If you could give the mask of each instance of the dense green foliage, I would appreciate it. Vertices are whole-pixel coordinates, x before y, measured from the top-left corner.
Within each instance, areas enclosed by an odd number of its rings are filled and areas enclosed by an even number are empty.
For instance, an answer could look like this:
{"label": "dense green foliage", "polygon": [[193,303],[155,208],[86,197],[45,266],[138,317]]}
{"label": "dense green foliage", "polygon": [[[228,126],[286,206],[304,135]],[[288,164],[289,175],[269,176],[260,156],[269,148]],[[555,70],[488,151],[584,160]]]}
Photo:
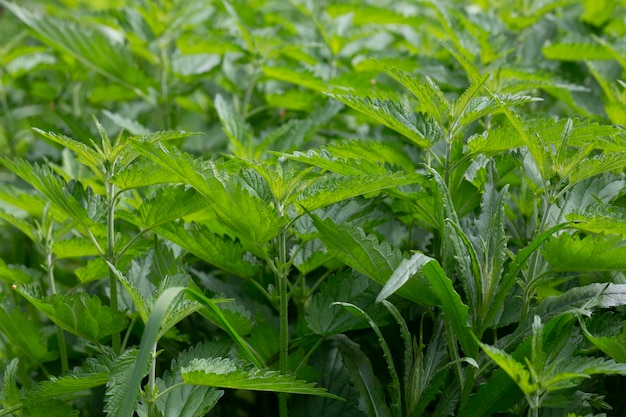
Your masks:
{"label": "dense green foliage", "polygon": [[622,125],[626,125],[626,3],[622,0],[331,1],[313,0],[56,0],[0,1],[0,384],[0,416],[174,416],[477,417],[494,415],[560,417],[623,415],[626,366],[626,135]]}

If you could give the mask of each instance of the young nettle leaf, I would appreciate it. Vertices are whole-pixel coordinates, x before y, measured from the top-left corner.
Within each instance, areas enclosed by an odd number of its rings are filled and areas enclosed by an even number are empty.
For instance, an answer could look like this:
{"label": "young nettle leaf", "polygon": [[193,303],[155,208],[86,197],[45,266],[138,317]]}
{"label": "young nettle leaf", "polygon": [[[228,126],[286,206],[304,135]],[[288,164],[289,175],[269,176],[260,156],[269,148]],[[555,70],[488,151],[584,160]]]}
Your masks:
{"label": "young nettle leaf", "polygon": [[377,98],[364,97],[366,98],[349,95],[329,94],[329,96],[370,117],[378,122],[399,133],[418,146],[422,148],[428,148],[444,136],[439,126],[425,114],[412,112],[402,104],[389,100],[383,101]]}
{"label": "young nettle leaf", "polygon": [[231,239],[227,236],[221,236],[211,232],[206,226],[194,223],[185,224],[181,222],[170,222],[162,225],[153,229],[156,233],[166,238],[170,241],[180,246],[190,253],[207,262],[235,275],[247,278],[255,276],[259,270],[259,266],[252,262],[246,251],[239,242]]}
{"label": "young nettle leaf", "polygon": [[69,396],[76,393],[96,387],[105,385],[109,380],[115,358],[111,352],[108,351],[96,357],[87,359],[81,366],[69,372],[58,377],[51,377],[47,380],[41,382],[27,392],[26,397],[30,402],[35,403],[55,398]]}
{"label": "young nettle leaf", "polygon": [[27,284],[33,281],[33,278],[38,276],[38,272],[28,270],[28,269],[20,265],[8,265],[0,258],[0,279],[12,284],[16,283],[23,284]]}
{"label": "young nettle leaf", "polygon": [[565,215],[566,219],[573,222],[572,227],[587,233],[610,235],[618,235],[626,238],[626,211],[623,207],[600,204],[575,211]]}
{"label": "young nettle leaf", "polygon": [[172,174],[166,170],[160,169],[158,165],[151,161],[142,160],[138,160],[113,175],[109,180],[114,184],[122,191],[154,185],[160,184],[164,184],[172,182]]}
{"label": "young nettle leaf", "polygon": [[[394,248],[386,241],[379,242],[375,236],[367,235],[362,228],[353,227],[346,224],[339,226],[330,219],[323,220],[312,213],[311,217],[315,226],[320,233],[320,239],[326,247],[328,252],[347,265],[382,285],[388,281],[394,271],[400,264],[405,257],[398,248]],[[436,298],[425,280],[416,279],[410,281],[398,290],[398,294],[421,305],[432,306],[436,304]]]}
{"label": "young nettle leaf", "polygon": [[19,388],[17,384],[16,377],[18,368],[19,360],[18,358],[13,358],[4,369],[2,383],[4,398],[0,401],[5,408],[10,408],[19,404],[21,399],[21,396]]}
{"label": "young nettle leaf", "polygon": [[259,155],[256,154],[255,149],[254,137],[251,128],[236,111],[233,105],[225,100],[219,93],[215,98],[214,102],[217,113],[224,128],[224,130],[230,141],[232,148],[233,154],[238,157],[244,159],[256,159]]}
{"label": "young nettle leaf", "polygon": [[299,394],[318,395],[341,400],[341,398],[329,393],[323,388],[315,388],[315,384],[299,380],[289,375],[282,375],[275,371],[251,368],[243,361],[238,361],[227,358],[194,359],[188,366],[181,368],[182,377],[186,384],[190,384],[223,388],[279,392]]}
{"label": "young nettle leaf", "polygon": [[102,338],[125,329],[127,322],[125,314],[118,311],[114,311],[108,306],[103,306],[99,297],[89,295],[83,292],[75,294],[61,295],[53,295],[49,297],[42,296],[41,291],[33,287],[20,285],[17,289],[23,297],[51,320],[63,329],[71,333],[97,343]]}
{"label": "young nettle leaf", "polygon": [[71,150],[76,156],[78,161],[85,166],[91,169],[96,176],[103,178],[106,160],[105,156],[99,148],[95,149],[83,143],[64,135],[51,132],[47,132],[40,129],[34,128],[35,131],[48,139],[61,145],[65,148]]}
{"label": "young nettle leaf", "polygon": [[220,222],[232,230],[234,234],[250,240],[256,246],[262,245],[277,235],[284,224],[286,220],[277,214],[276,209],[264,201],[253,195],[237,181],[218,171],[214,164],[192,159],[188,154],[184,154],[177,151],[170,151],[161,146],[156,146],[143,142],[133,142],[133,146],[142,154],[157,164],[163,169],[171,173],[173,182],[184,183],[196,189],[208,202],[209,207],[215,212]]}
{"label": "young nettle leaf", "polygon": [[383,65],[385,72],[401,84],[417,98],[419,102],[420,110],[428,114],[433,117],[440,127],[445,125],[450,115],[450,105],[443,93],[430,77],[426,76],[421,79],[414,77],[407,73],[397,68]]}
{"label": "young nettle leaf", "polygon": [[578,271],[582,272],[623,270],[626,265],[626,246],[621,236],[615,235],[604,236],[600,235],[581,237],[564,233],[547,241],[541,251],[543,256],[555,271]]}

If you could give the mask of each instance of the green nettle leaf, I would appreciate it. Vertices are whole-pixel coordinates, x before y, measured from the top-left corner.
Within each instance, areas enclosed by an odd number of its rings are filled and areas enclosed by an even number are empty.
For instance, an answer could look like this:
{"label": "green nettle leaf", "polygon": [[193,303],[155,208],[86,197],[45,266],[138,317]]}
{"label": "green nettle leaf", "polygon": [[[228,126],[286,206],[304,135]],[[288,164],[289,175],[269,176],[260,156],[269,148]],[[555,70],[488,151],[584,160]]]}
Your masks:
{"label": "green nettle leaf", "polygon": [[60,210],[69,218],[87,230],[94,228],[95,230],[102,229],[102,225],[96,224],[90,217],[87,209],[80,204],[69,192],[63,180],[55,175],[50,167],[43,165],[31,165],[28,161],[21,159],[8,160],[3,158],[0,162],[17,175],[23,179],[46,197]]}
{"label": "green nettle leaf", "polygon": [[295,70],[287,67],[263,66],[263,74],[269,78],[284,81],[307,88],[314,91],[323,92],[328,88],[322,79],[316,77],[313,73]]}
{"label": "green nettle leaf", "polygon": [[626,305],[626,284],[606,284],[596,283],[570,289],[560,295],[548,297],[545,299],[533,310],[535,314],[547,320],[550,318],[570,312],[574,312],[586,315],[590,315],[595,307],[608,308]]}
{"label": "green nettle leaf", "polygon": [[337,335],[333,337],[333,341],[342,354],[343,362],[350,376],[351,381],[356,387],[360,395],[359,407],[369,416],[382,417],[392,417],[391,411],[386,403],[385,394],[381,382],[376,376],[370,361],[360,348],[359,344],[352,342],[346,335]]}
{"label": "green nettle leaf", "polygon": [[383,65],[386,73],[400,83],[414,95],[419,101],[421,111],[431,115],[436,120],[439,125],[444,125],[450,114],[450,105],[445,97],[443,93],[430,77],[426,76],[421,80],[407,73],[396,68]]}
{"label": "green nettle leaf", "polygon": [[61,328],[71,333],[95,342],[104,337],[125,329],[127,324],[126,316],[121,312],[112,310],[107,306],[103,306],[101,299],[97,296],[90,296],[84,292],[64,295],[55,295],[48,297],[42,297],[41,292],[32,287],[19,286],[18,290],[20,294]]}
{"label": "green nettle leaf", "polygon": [[52,399],[40,403],[28,404],[23,410],[23,417],[64,417],[79,416],[79,410],[73,410],[70,405],[60,400]]}
{"label": "green nettle leaf", "polygon": [[[623,151],[623,146],[618,138],[624,133],[617,127],[608,125],[601,125],[592,121],[581,119],[571,119],[573,124],[568,142],[570,146],[582,147],[592,144],[594,148],[609,151]],[[507,124],[484,131],[484,133],[472,136],[468,141],[468,147],[472,153],[483,153],[490,155],[516,148],[523,147],[525,143],[522,137],[513,125]],[[531,134],[540,136],[545,143],[558,145],[562,137],[562,133],[569,119],[536,119],[523,121],[524,130]]]}
{"label": "green nettle leaf", "polygon": [[572,227],[583,231],[589,233],[609,235],[618,235],[623,238],[626,237],[626,209],[618,206],[611,206],[602,204],[589,207],[575,211],[565,215],[566,219],[573,222]]}
{"label": "green nettle leaf", "polygon": [[37,273],[34,271],[30,271],[24,267],[20,265],[8,265],[0,258],[0,279],[13,284],[14,283],[25,284],[29,283],[33,281],[33,277],[37,276]]}
{"label": "green nettle leaf", "polygon": [[576,235],[562,234],[557,237],[548,240],[542,248],[541,253],[555,271],[607,271],[624,270],[626,266],[626,246],[621,236],[615,235],[606,236],[602,235],[592,235],[581,238]]}
{"label": "green nettle leaf", "polygon": [[600,44],[580,41],[578,42],[570,42],[554,43],[543,47],[542,52],[546,58],[561,61],[581,61],[604,60],[609,60],[614,59],[613,53]]}
{"label": "green nettle leaf", "polygon": [[299,394],[318,395],[340,400],[341,398],[329,393],[323,388],[315,388],[315,384],[295,379],[295,376],[282,375],[274,371],[251,368],[243,361],[238,361],[227,358],[198,358],[191,361],[189,365],[181,369],[182,379],[188,384],[225,388],[280,392]]}
{"label": "green nettle leaf", "polygon": [[105,155],[101,153],[85,144],[64,135],[51,132],[47,132],[40,129],[34,128],[34,130],[46,138],[63,146],[64,148],[69,149],[75,153],[78,161],[88,167],[98,176],[103,176],[102,168],[106,161]]}
{"label": "green nettle leaf", "polygon": [[105,385],[109,380],[111,370],[115,359],[111,353],[107,352],[96,357],[87,359],[85,363],[70,372],[57,377],[52,376],[47,380],[41,382],[26,393],[27,399],[32,402],[39,402],[43,400],[51,399],[65,396],[96,387]]}
{"label": "green nettle leaf", "polygon": [[407,173],[415,170],[415,165],[409,155],[398,146],[392,144],[371,139],[359,139],[355,140],[343,140],[327,145],[326,148],[332,156],[349,160],[353,159],[359,161],[359,163],[372,162],[376,162],[381,165],[396,166]]}
{"label": "green nettle leaf", "polygon": [[591,334],[585,329],[583,328],[585,335],[590,342],[599,349],[614,360],[625,365],[626,361],[626,327],[624,327],[619,335],[610,337],[608,336],[595,336]]}
{"label": "green nettle leaf", "polygon": [[26,25],[34,31],[41,40],[54,48],[68,54],[85,66],[101,74],[110,80],[123,86],[141,97],[145,96],[143,89],[148,79],[139,69],[136,65],[129,50],[124,43],[117,42],[99,32],[90,30],[71,21],[60,19],[47,14],[41,15],[36,15],[12,3],[2,1],[4,6],[14,14]]}
{"label": "green nettle leaf", "polygon": [[279,216],[275,208],[259,198],[253,195],[234,179],[230,179],[224,174],[221,179],[214,164],[192,159],[189,155],[175,150],[170,151],[161,146],[156,146],[143,142],[132,142],[134,147],[142,154],[157,164],[172,175],[172,182],[180,182],[191,186],[207,199],[209,207],[215,212],[220,221],[239,236],[249,239],[256,244],[263,244],[277,235],[284,224],[286,220]]}
{"label": "green nettle leaf", "polygon": [[234,106],[225,100],[219,93],[215,98],[214,102],[217,113],[224,128],[224,130],[229,139],[233,149],[232,150],[234,155],[244,159],[250,158],[254,158],[254,140],[252,130],[250,126],[246,124],[242,117],[236,112]]}
{"label": "green nettle leaf", "polygon": [[181,186],[160,187],[153,196],[141,204],[135,213],[124,215],[125,219],[143,228],[152,229],[156,227],[205,209],[210,203],[194,189]]}
{"label": "green nettle leaf", "polygon": [[411,111],[402,104],[389,100],[383,100],[367,97],[363,98],[350,95],[329,94],[329,96],[370,117],[391,129],[399,133],[418,146],[424,148],[428,148],[443,136],[439,126],[425,115],[420,113],[415,113]]}
{"label": "green nettle leaf", "polygon": [[[136,402],[139,398],[139,391],[140,379],[135,385],[133,378],[137,367],[138,353],[138,349],[128,349],[115,359],[107,385],[104,411],[110,415],[131,417]],[[142,376],[148,373],[148,360],[141,364],[143,368]],[[126,411],[123,415],[122,408]],[[127,397],[131,397],[127,401]]]}
{"label": "green nettle leaf", "polygon": [[383,190],[410,184],[417,182],[421,179],[419,175],[411,176],[407,176],[401,173],[387,174],[374,176],[370,175],[356,176],[344,178],[339,177],[329,178],[314,184],[313,186],[307,187],[303,193],[299,195],[295,204],[303,209],[300,211],[313,211],[344,200],[366,194],[378,193]]}
{"label": "green nettle leaf", "polygon": [[252,277],[256,275],[259,270],[259,266],[250,260],[250,256],[238,242],[231,239],[226,236],[220,236],[212,232],[206,227],[202,225],[194,223],[185,224],[181,222],[170,222],[162,225],[154,229],[155,232],[181,247],[190,253],[207,262],[235,275],[243,277]]}
{"label": "green nettle leaf", "polygon": [[[81,257],[98,256],[99,253],[92,240],[87,238],[72,238],[68,239],[58,240],[53,241],[52,250],[57,259],[76,257]],[[105,247],[105,242],[100,242],[101,247]]]}
{"label": "green nettle leaf", "polygon": [[458,339],[464,352],[468,355],[472,355],[475,351],[475,344],[472,338],[468,321],[468,308],[463,302],[454,288],[451,280],[446,275],[444,271],[436,260],[420,253],[416,253],[409,259],[403,260],[393,273],[377,297],[377,302],[381,302],[406,284],[419,273],[419,282],[427,281],[430,285],[430,289],[436,296]]}
{"label": "green nettle leaf", "polygon": [[54,360],[58,357],[57,353],[48,349],[47,337],[42,332],[42,327],[40,323],[36,322],[26,314],[16,309],[8,311],[0,306],[0,329],[5,337],[11,342],[11,349],[38,362],[46,362]]}
{"label": "green nettle leaf", "polygon": [[360,307],[374,317],[380,313],[373,302],[380,287],[371,280],[364,277],[357,277],[348,273],[339,273],[330,277],[310,302],[305,319],[310,329],[320,336],[328,336],[363,327],[363,322],[338,306],[333,306],[332,303],[339,301],[349,302]]}
{"label": "green nettle leaf", "polygon": [[[362,229],[345,224],[341,225],[335,224],[332,219],[323,220],[312,213],[311,217],[314,224],[320,233],[320,239],[326,247],[328,252],[349,266],[382,285],[386,283],[391,276],[393,271],[400,265],[404,257],[398,248],[394,248],[387,241],[379,242],[375,236],[366,234]],[[425,280],[416,279],[411,281],[397,291],[398,294],[421,305],[433,307],[436,303],[436,297]]]}
{"label": "green nettle leaf", "polygon": [[172,176],[170,172],[159,168],[159,166],[151,161],[139,160],[121,170],[111,177],[110,181],[122,190],[126,190],[160,184],[163,184],[172,182]]}
{"label": "green nettle leaf", "polygon": [[19,358],[13,358],[4,369],[2,384],[3,388],[4,399],[1,403],[7,408],[19,404],[21,398],[20,391],[17,384],[16,377],[19,362]]}

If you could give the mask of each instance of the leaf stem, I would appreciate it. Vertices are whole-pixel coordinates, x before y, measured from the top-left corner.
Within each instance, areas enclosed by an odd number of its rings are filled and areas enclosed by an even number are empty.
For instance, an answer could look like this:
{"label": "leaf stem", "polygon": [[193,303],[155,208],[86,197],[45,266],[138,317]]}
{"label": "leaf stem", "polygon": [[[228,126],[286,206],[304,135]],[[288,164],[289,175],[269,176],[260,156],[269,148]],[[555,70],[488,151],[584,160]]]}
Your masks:
{"label": "leaf stem", "polygon": [[[116,266],[115,245],[115,185],[111,182],[107,180],[106,187],[108,209],[107,222],[107,252],[106,254],[107,260]],[[116,313],[119,309],[118,302],[117,277],[111,268],[109,268],[110,307]],[[117,330],[112,336],[112,347],[115,354],[119,355],[121,351],[121,333]]]}

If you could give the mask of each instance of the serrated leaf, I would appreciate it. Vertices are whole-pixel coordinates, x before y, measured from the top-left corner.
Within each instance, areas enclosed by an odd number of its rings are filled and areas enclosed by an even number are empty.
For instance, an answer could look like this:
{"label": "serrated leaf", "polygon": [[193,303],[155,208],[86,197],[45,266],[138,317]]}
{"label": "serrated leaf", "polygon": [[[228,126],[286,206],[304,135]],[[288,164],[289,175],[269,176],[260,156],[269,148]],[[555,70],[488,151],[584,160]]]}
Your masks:
{"label": "serrated leaf", "polygon": [[[140,381],[134,386],[133,376],[137,365],[138,353],[138,349],[128,349],[120,355],[114,361],[107,387],[105,395],[105,403],[104,411],[110,415],[130,417],[135,407],[135,403],[139,397],[139,387]],[[132,396],[132,404],[126,407],[132,408],[126,413],[122,414],[122,409],[127,398]],[[145,368],[145,375],[148,371],[147,360],[140,365]],[[130,394],[129,389],[134,389]]]}
{"label": "serrated leaf", "polygon": [[51,399],[40,403],[30,404],[23,409],[23,417],[70,417],[79,415],[79,411],[74,409],[68,404],[60,400]]}
{"label": "serrated leaf", "polygon": [[555,271],[610,271],[626,269],[626,246],[620,236],[608,236],[601,235],[581,237],[574,235],[562,234],[557,238],[553,238],[547,241],[541,251],[543,256]]}
{"label": "serrated leaf", "polygon": [[370,361],[357,344],[344,335],[338,335],[333,337],[333,341],[342,354],[344,364],[351,378],[360,395],[360,399],[359,403],[360,407],[368,416],[385,417],[391,417],[392,413],[387,404],[381,382],[375,375]]}
{"label": "serrated leaf", "polygon": [[[603,149],[607,151],[622,151],[623,147],[616,138],[623,134],[618,127],[607,125],[601,125],[592,121],[580,119],[572,119],[573,124],[569,142],[570,146],[582,147],[592,144],[595,149]],[[513,126],[508,124],[488,130],[483,135],[474,135],[468,141],[468,147],[472,153],[484,153],[489,155],[515,148],[524,146],[525,142]],[[548,144],[558,144],[561,139],[561,135],[568,119],[537,119],[523,121],[524,129],[538,135]]]}
{"label": "serrated leaf", "polygon": [[570,289],[562,294],[555,296],[548,297],[542,301],[533,311],[545,320],[569,312],[575,312],[590,315],[593,309],[598,307],[603,308],[609,308],[619,306],[626,305],[626,284],[604,284],[596,283],[577,287]]}
{"label": "serrated leaf", "polygon": [[8,265],[0,258],[0,279],[12,283],[27,284],[33,281],[33,279],[36,275],[35,271],[30,271],[25,267],[21,265]]}
{"label": "serrated leaf", "polygon": [[315,384],[299,380],[289,375],[282,375],[275,371],[250,368],[242,361],[237,361],[227,358],[196,358],[187,366],[180,370],[185,383],[190,384],[223,388],[279,392],[299,394],[318,395],[340,400],[341,398],[329,393],[323,388],[315,388]]}
{"label": "serrated leaf", "polygon": [[53,360],[57,358],[57,352],[48,351],[48,346],[47,339],[42,332],[42,328],[40,323],[33,320],[24,313],[16,309],[9,312],[0,306],[0,329],[4,335],[11,343],[12,348],[33,359],[38,362],[45,362]]}
{"label": "serrated leaf", "polygon": [[346,177],[331,177],[306,188],[304,192],[297,197],[296,206],[301,207],[303,211],[313,211],[344,200],[366,194],[378,193],[389,188],[393,188],[414,183],[419,181],[421,177],[417,175],[409,176],[400,173],[395,174],[369,175]]}
{"label": "serrated leaf", "polygon": [[172,175],[168,171],[160,169],[158,165],[150,161],[140,160],[126,167],[115,174],[110,180],[114,184],[122,190],[128,190],[134,188],[146,187],[152,185],[168,183],[172,182]]}
{"label": "serrated leaf", "polygon": [[[88,238],[71,238],[69,239],[55,240],[52,246],[52,250],[57,259],[76,257],[98,256],[100,254],[94,245],[92,240]],[[104,242],[101,242],[101,247],[105,247]]]}
{"label": "serrated leaf", "polygon": [[52,132],[47,132],[40,129],[34,128],[36,132],[50,140],[61,145],[65,148],[69,149],[76,154],[78,161],[91,169],[93,173],[99,176],[103,176],[102,168],[106,160],[103,154],[98,152],[87,145],[64,135]]}
{"label": "serrated leaf", "polygon": [[207,207],[210,203],[193,188],[187,188],[184,186],[176,186],[174,187],[163,187],[157,190],[155,194],[149,199],[143,202],[132,216],[132,221],[144,228],[152,229],[156,227],[199,211]]}
{"label": "serrated leaf", "polygon": [[[330,219],[323,220],[312,213],[311,217],[314,224],[320,233],[320,239],[325,245],[330,254],[351,267],[382,285],[386,283],[392,273],[400,264],[404,257],[398,248],[394,248],[387,241],[379,242],[373,235],[366,235],[363,229],[350,226],[346,224],[342,225],[337,225]],[[398,290],[398,294],[421,305],[428,306],[434,305],[435,298],[426,281],[413,280]]]}
{"label": "serrated leaf", "polygon": [[603,60],[608,60],[615,59],[611,52],[607,50],[604,46],[596,43],[580,42],[567,42],[553,43],[542,47],[542,52],[545,58],[562,61],[580,61]]}
{"label": "serrated leaf", "polygon": [[12,160],[1,158],[0,162],[17,175],[23,179],[45,196],[66,215],[85,229],[96,228],[101,225],[96,225],[89,215],[86,209],[69,193],[63,180],[56,176],[52,170],[47,166],[43,165],[32,165],[27,161],[23,159],[16,159]]}
{"label": "serrated leaf", "polygon": [[187,154],[183,154],[177,151],[170,151],[161,146],[154,146],[144,142],[133,142],[133,146],[142,154],[172,174],[172,182],[180,182],[194,187],[207,201],[221,222],[239,235],[257,244],[263,244],[277,235],[286,220],[279,216],[273,207],[244,189],[237,181],[225,178],[218,178],[215,174],[216,169],[213,164],[200,161],[195,161]]}
{"label": "serrated leaf", "polygon": [[342,308],[331,305],[337,301],[349,302],[362,308],[371,315],[375,316],[377,311],[373,302],[380,287],[365,277],[357,277],[348,273],[338,273],[328,278],[326,282],[310,302],[305,319],[310,329],[320,336],[327,336],[361,328],[364,324]]}
{"label": "serrated leaf", "polygon": [[82,366],[60,376],[52,376],[47,380],[41,382],[27,392],[26,396],[30,402],[39,402],[43,400],[61,397],[100,386],[104,385],[109,381],[110,373],[114,359],[111,354],[106,353],[94,358],[89,358]]}
{"label": "serrated leaf", "polygon": [[254,158],[253,141],[253,134],[251,128],[235,110],[233,105],[225,100],[219,93],[215,98],[214,102],[215,108],[224,130],[229,139],[232,146],[232,150],[234,155],[244,159],[250,158]]}
{"label": "serrated leaf", "polygon": [[483,350],[500,368],[504,370],[509,377],[517,384],[524,394],[529,395],[541,387],[536,383],[531,382],[531,376],[529,372],[523,364],[517,361],[510,355],[504,351],[493,346],[490,346],[479,342],[480,346]]}
{"label": "serrated leaf", "polygon": [[397,68],[383,65],[386,73],[400,83],[414,95],[419,100],[419,104],[422,111],[431,115],[441,126],[447,121],[450,115],[450,105],[442,92],[429,76],[424,76],[423,79],[419,79]]}
{"label": "serrated leaf", "polygon": [[18,358],[13,358],[6,366],[3,373],[3,385],[2,383],[4,398],[2,402],[5,408],[10,408],[15,405],[19,404],[21,397],[19,388],[17,384],[16,377],[18,368],[19,360]]}
{"label": "serrated leaf", "polygon": [[103,306],[101,299],[97,296],[90,296],[83,292],[64,295],[55,295],[48,297],[42,297],[40,293],[31,287],[18,286],[19,293],[61,328],[71,333],[97,343],[99,339],[125,329],[127,324],[126,315],[117,311],[113,311],[107,306]]}
{"label": "serrated leaf", "polygon": [[573,222],[572,227],[589,233],[609,235],[618,235],[623,238],[626,237],[626,210],[618,206],[611,206],[602,204],[589,207],[575,211],[565,215],[566,219]]}
{"label": "serrated leaf", "polygon": [[115,42],[105,36],[100,32],[90,30],[71,21],[58,18],[48,14],[36,15],[14,4],[6,2],[3,4],[24,23],[32,29],[39,39],[56,49],[70,55],[79,61],[85,66],[101,74],[112,81],[124,86],[138,95],[144,97],[143,89],[148,79],[137,67],[128,48],[122,43]]}
{"label": "serrated leaf", "polygon": [[199,258],[235,275],[243,277],[252,277],[257,274],[259,267],[248,260],[249,257],[243,247],[238,242],[234,241],[227,237],[223,237],[209,231],[207,227],[194,223],[184,224],[180,222],[172,222],[157,227],[153,230],[158,234],[166,238]]}
{"label": "serrated leaf", "polygon": [[310,89],[314,91],[321,92],[326,91],[327,87],[323,80],[320,79],[310,72],[298,71],[285,66],[281,67],[269,66],[263,66],[263,73],[266,77],[279,80],[284,81]]}
{"label": "serrated leaf", "polygon": [[329,94],[329,96],[370,117],[378,122],[399,133],[421,148],[428,148],[443,136],[438,126],[425,115],[414,113],[401,104],[390,100],[381,100],[377,98],[372,99],[368,97],[363,98],[350,95]]}
{"label": "serrated leaf", "polygon": [[332,156],[349,160],[367,161],[376,162],[382,165],[396,166],[408,173],[415,170],[415,165],[408,154],[398,147],[388,143],[370,139],[360,139],[356,140],[343,140],[327,145],[326,148]]}

